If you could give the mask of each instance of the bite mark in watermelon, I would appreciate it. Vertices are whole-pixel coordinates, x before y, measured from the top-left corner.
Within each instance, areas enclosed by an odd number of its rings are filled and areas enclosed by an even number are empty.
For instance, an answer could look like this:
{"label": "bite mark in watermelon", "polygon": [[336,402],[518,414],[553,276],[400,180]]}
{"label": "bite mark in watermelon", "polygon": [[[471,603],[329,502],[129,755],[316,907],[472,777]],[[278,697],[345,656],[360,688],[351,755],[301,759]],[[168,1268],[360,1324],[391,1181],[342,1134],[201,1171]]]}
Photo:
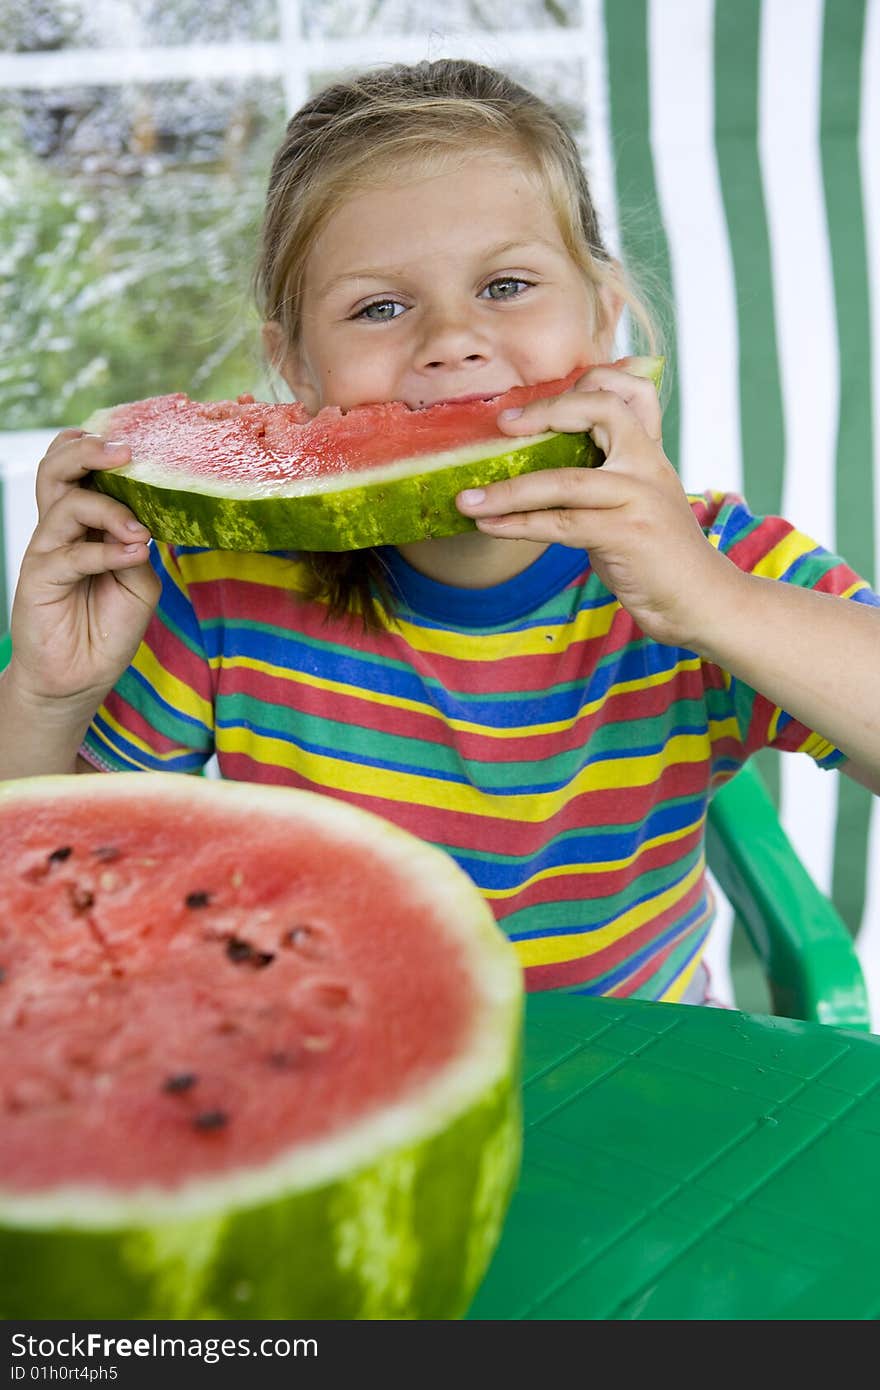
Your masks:
{"label": "bite mark in watermelon", "polygon": [[[520,387],[486,400],[442,403],[414,411],[401,402],[358,406],[345,412],[328,406],[311,418],[300,404],[263,404],[249,399],[201,404],[180,393],[126,404],[92,415],[84,428],[132,446],[131,463],[93,474],[93,485],[123,501],[159,541],[232,550],[350,550],[455,534],[475,527],[454,505],[457,492],[539,469],[598,466],[604,457],[589,435],[551,432],[517,438],[503,434],[496,423],[500,411],[562,393],[587,370],[579,367],[562,380]],[[663,358],[630,358],[626,370],[660,383]]]}
{"label": "bite mark in watermelon", "polygon": [[0,1314],[7,1318],[448,1318],[465,1312],[496,1244],[518,1166],[521,1138],[518,1066],[523,990],[517,958],[476,888],[450,857],[380,819],[332,798],[293,790],[153,773],[39,778],[0,786],[0,856],[8,895],[0,929],[0,1004],[5,1056],[0,1079]]}

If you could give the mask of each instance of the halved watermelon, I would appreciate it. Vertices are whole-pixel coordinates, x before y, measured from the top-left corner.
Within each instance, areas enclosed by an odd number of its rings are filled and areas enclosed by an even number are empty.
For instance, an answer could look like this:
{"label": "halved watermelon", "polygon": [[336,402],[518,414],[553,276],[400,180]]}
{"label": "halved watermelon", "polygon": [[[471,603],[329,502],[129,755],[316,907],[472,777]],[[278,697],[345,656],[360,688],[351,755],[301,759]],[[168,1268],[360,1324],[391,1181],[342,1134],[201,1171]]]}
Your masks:
{"label": "halved watermelon", "polygon": [[[490,399],[440,404],[416,411],[399,402],[355,407],[346,412],[328,406],[311,418],[301,405],[259,403],[248,397],[201,405],[183,394],[154,397],[96,413],[84,428],[132,446],[131,463],[92,475],[95,486],[125,502],[157,540],[231,550],[349,550],[453,534],[475,527],[454,505],[458,491],[538,469],[597,466],[604,457],[588,435],[550,432],[517,438],[504,435],[497,427],[499,411],[563,392],[587,369],[579,367],[564,379],[512,390]],[[660,383],[663,358],[630,358],[626,370]]]}
{"label": "halved watermelon", "polygon": [[497,1242],[518,1164],[521,1140],[518,1064],[523,994],[519,962],[477,890],[449,856],[363,810],[311,792],[152,773],[39,778],[0,786],[0,847],[6,902],[0,923],[0,1012],[4,1037],[0,1161],[0,1314],[6,1318],[446,1318],[464,1314]]}

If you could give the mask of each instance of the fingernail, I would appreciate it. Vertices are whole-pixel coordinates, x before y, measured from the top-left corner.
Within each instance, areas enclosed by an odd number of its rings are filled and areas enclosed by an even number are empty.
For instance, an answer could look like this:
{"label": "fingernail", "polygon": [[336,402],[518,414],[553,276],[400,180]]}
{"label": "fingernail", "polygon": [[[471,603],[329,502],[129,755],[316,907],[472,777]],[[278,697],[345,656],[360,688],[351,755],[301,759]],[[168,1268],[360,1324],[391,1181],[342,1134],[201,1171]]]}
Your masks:
{"label": "fingernail", "polygon": [[121,441],[104,441],[104,451],[110,453],[117,453],[124,450],[128,450],[129,446],[125,443]]}
{"label": "fingernail", "polygon": [[136,520],[129,520],[125,523],[127,529],[133,532],[141,533],[145,535],[149,534],[148,529]]}
{"label": "fingernail", "polygon": [[124,546],[124,553],[133,553],[139,551],[142,547],[142,545],[138,543],[132,543]]}
{"label": "fingernail", "polygon": [[460,501],[466,505],[476,505],[482,502],[485,498],[485,491],[482,489],[467,489],[460,492]]}
{"label": "fingernail", "polygon": [[520,417],[523,413],[523,408],[507,408],[500,412],[499,419],[508,420],[512,420]]}

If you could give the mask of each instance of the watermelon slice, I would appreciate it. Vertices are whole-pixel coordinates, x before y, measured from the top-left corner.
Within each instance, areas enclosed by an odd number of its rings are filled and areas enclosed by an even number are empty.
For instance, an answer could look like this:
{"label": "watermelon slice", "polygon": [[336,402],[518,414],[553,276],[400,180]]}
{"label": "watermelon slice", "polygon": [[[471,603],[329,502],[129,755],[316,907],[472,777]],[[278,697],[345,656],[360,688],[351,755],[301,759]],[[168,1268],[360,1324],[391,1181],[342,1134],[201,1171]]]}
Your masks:
{"label": "watermelon slice", "polygon": [[[92,475],[94,486],[122,500],[159,541],[232,550],[350,550],[453,534],[475,527],[454,505],[458,491],[537,469],[598,465],[604,457],[588,435],[550,432],[517,438],[504,435],[497,427],[499,411],[563,392],[587,369],[579,367],[564,379],[511,390],[493,398],[437,404],[417,411],[400,402],[358,406],[346,412],[328,406],[311,418],[300,404],[262,404],[248,397],[202,405],[179,393],[126,404],[92,415],[84,428],[132,446],[131,463]],[[661,382],[663,358],[628,358],[627,371]]]}
{"label": "watermelon slice", "polygon": [[521,1137],[518,1066],[523,990],[518,960],[477,890],[450,857],[369,813],[334,799],[301,791],[156,773],[38,778],[0,786],[0,856],[8,900],[0,924],[0,1010],[4,1041],[0,1167],[0,1315],[9,1318],[446,1318],[464,1314],[497,1242],[518,1165]]}

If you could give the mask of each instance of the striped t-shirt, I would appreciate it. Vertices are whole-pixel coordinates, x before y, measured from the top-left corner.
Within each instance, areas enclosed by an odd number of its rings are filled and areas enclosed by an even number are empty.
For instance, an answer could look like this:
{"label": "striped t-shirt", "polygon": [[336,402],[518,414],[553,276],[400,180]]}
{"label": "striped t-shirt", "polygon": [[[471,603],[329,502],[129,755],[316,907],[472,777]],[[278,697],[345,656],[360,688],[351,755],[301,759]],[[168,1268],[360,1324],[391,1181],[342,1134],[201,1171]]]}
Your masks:
{"label": "striped t-shirt", "polygon": [[[398,601],[378,632],[363,632],[360,622],[328,621],[325,604],[303,598],[303,565],[288,553],[249,554],[153,545],[163,593],[141,648],[92,723],[82,753],[102,770],[161,769],[195,773],[215,751],[221,776],[318,790],[368,808],[449,852],[479,886],[520,955],[528,987],[675,1000],[685,992],[699,961],[712,917],[704,870],[704,824],[709,795],[762,746],[805,751],[825,768],[838,764],[843,754],[741,682],[691,651],[659,644],[645,635],[593,572],[586,553],[554,544],[517,577],[489,589],[464,591],[419,575],[393,548],[384,553]],[[754,517],[738,497],[708,493],[690,500],[709,539],[745,571],[875,604],[880,601],[847,565],[781,519]]]}

